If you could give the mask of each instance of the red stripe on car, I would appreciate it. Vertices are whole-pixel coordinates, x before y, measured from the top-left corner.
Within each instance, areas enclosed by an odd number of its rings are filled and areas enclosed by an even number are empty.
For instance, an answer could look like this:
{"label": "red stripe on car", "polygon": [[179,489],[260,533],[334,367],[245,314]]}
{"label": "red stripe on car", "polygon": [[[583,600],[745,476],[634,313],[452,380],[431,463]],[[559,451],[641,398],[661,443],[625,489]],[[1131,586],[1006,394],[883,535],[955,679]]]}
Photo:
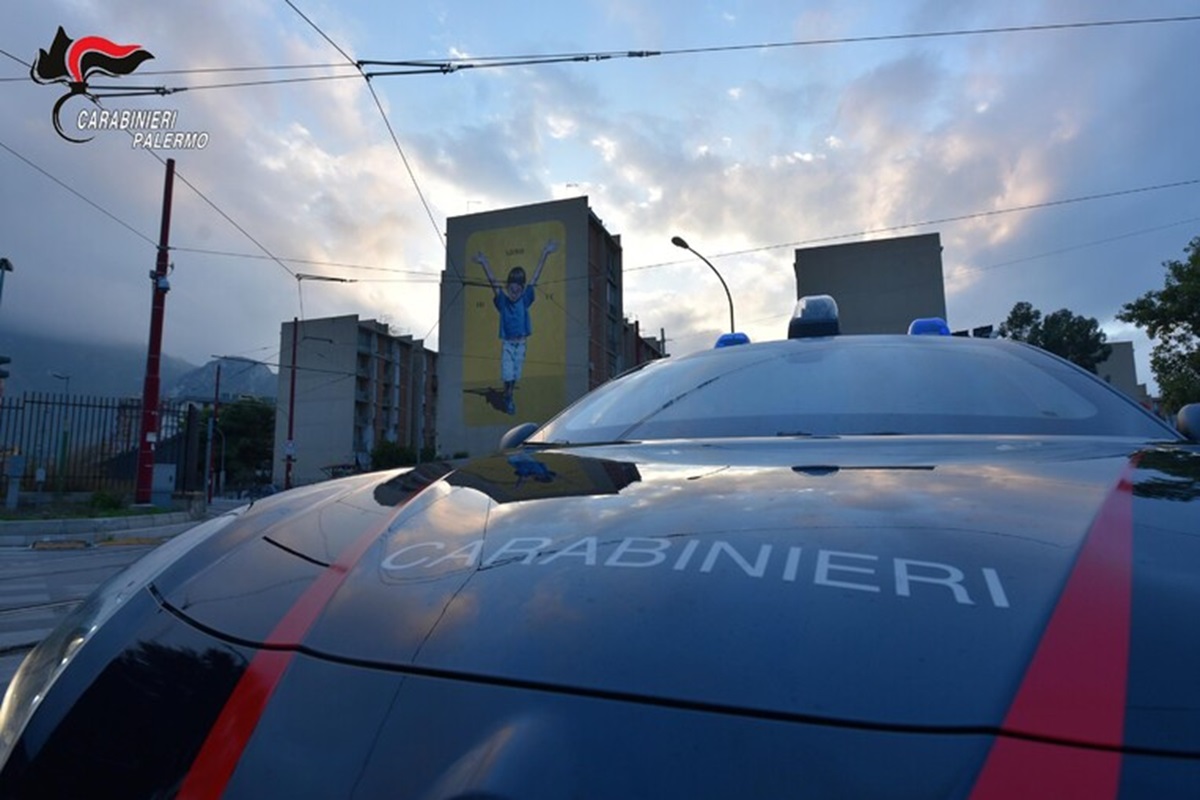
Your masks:
{"label": "red stripe on car", "polygon": [[971,794],[971,800],[1019,797],[1024,799],[1072,797],[1113,798],[1118,794],[1121,753],[1113,749],[1122,745],[1126,697],[1130,634],[1132,579],[1132,475],[1137,459],[1130,460],[1116,486],[1106,498],[1087,535],[1068,580],[1003,723],[1003,732],[1085,745],[1081,747],[998,735]]}
{"label": "red stripe on car", "polygon": [[[182,800],[196,800],[221,797],[273,693],[283,677],[295,654],[294,649],[259,649],[227,701],[185,778],[178,796]],[[394,513],[382,524],[371,529],[340,554],[337,560],[320,574],[277,624],[265,642],[265,648],[294,648],[298,646],[354,566],[385,531],[394,517]]]}

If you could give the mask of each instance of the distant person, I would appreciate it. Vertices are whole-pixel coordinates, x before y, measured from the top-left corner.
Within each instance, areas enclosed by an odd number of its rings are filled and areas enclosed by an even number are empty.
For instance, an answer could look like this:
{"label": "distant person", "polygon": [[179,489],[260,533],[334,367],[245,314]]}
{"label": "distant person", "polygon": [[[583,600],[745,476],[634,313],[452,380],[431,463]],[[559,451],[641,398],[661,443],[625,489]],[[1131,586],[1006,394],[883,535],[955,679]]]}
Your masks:
{"label": "distant person", "polygon": [[501,352],[501,376],[504,386],[504,410],[511,415],[516,412],[513,394],[516,384],[521,378],[526,352],[527,339],[533,333],[529,309],[535,299],[535,289],[549,255],[558,249],[558,244],[553,240],[547,240],[531,281],[527,285],[525,269],[518,265],[510,269],[502,287],[498,282],[491,269],[486,255],[480,250],[473,260],[481,265],[494,292],[493,302],[499,314],[499,337],[502,343]]}

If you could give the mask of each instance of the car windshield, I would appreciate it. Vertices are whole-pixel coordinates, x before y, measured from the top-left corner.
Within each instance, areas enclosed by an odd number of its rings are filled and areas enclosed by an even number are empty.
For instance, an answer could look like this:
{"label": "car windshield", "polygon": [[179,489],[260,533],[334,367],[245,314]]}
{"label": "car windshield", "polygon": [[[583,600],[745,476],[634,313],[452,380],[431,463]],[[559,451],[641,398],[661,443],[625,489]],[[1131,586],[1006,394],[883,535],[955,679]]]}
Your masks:
{"label": "car windshield", "polygon": [[846,336],[783,341],[721,349],[652,363],[616,379],[585,396],[536,432],[529,442],[582,444],[609,441],[689,438],[915,434],[1089,435],[1168,439],[1179,438],[1169,427],[1093,376],[1035,348],[1008,342],[954,337]]}

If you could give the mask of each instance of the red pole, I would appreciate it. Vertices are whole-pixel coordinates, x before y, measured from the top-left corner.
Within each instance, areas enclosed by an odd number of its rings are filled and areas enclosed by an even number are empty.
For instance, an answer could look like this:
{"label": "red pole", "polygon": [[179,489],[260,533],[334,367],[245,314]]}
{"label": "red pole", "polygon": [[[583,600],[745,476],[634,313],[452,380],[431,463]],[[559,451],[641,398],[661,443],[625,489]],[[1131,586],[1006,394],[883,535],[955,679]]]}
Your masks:
{"label": "red pole", "polygon": [[298,318],[293,318],[293,332],[291,346],[291,366],[287,438],[285,446],[285,455],[286,459],[284,489],[292,489],[292,473],[295,449],[294,436],[294,423],[295,411],[297,344],[298,340]]}
{"label": "red pole", "polygon": [[159,412],[158,405],[160,390],[160,368],[165,301],[168,289],[167,280],[169,257],[169,234],[173,183],[175,163],[174,158],[166,161],[166,172],[159,243],[155,270],[149,274],[152,280],[152,312],[146,371],[143,392],[143,412],[137,466],[135,502],[141,504],[150,503],[154,468],[154,452],[159,428],[158,421]]}

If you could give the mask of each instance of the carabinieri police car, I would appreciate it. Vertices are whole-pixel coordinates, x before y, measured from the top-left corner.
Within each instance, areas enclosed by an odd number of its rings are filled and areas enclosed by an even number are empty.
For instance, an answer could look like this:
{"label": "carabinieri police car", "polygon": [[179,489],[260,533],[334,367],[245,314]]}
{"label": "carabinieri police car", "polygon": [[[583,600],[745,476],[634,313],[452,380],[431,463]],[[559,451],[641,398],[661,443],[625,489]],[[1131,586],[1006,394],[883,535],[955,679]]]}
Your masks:
{"label": "carabinieri police car", "polygon": [[835,305],[827,298],[805,302],[787,340],[747,344],[738,336],[707,352],[650,363],[599,388],[544,425],[516,427],[497,454],[454,466],[354,476],[281,493],[200,525],[164,545],[95,594],[29,656],[9,688],[0,717],[0,798],[653,798],[674,797],[1155,798],[1200,796],[1200,457],[1196,441],[1200,406],[1184,408],[1176,431],[1103,382],[1053,355],[1019,343],[945,336],[940,321],[922,321],[909,336],[838,336]]}

